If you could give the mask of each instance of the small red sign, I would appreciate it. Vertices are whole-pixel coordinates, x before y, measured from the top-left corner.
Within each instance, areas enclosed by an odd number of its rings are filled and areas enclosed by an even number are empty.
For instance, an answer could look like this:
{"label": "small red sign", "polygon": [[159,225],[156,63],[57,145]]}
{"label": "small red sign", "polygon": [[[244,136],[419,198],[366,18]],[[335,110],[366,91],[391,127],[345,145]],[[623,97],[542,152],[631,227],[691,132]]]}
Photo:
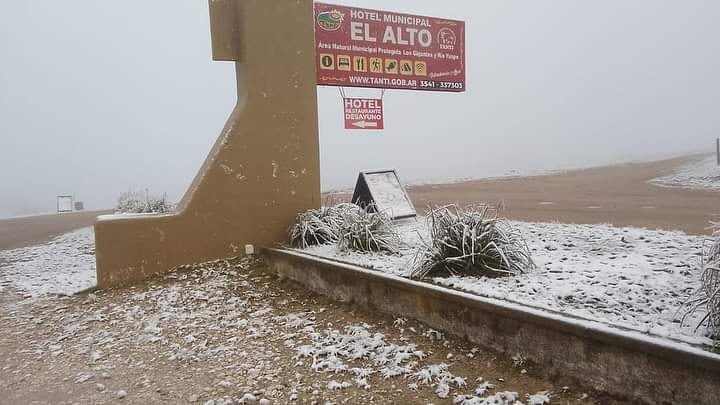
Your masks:
{"label": "small red sign", "polygon": [[381,99],[346,98],[343,100],[344,106],[345,129],[384,130],[383,103]]}
{"label": "small red sign", "polygon": [[315,31],[317,74],[317,85],[404,89],[460,92],[465,91],[465,22],[376,10],[315,3]]}

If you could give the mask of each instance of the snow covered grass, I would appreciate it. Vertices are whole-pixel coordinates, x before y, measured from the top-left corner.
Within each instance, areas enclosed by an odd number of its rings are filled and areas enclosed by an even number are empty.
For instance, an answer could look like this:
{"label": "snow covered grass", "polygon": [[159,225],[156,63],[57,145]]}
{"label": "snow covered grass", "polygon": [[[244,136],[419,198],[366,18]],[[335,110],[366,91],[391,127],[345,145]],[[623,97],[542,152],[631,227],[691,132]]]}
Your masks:
{"label": "snow covered grass", "polygon": [[653,179],[650,182],[659,186],[678,187],[701,190],[720,191],[720,166],[717,165],[716,157],[712,156],[700,160],[683,165],[676,169],[672,174],[665,176]]}
{"label": "snow covered grass", "polygon": [[[436,284],[487,297],[505,300],[527,306],[637,331],[676,341],[709,347],[712,343],[709,330],[705,326],[695,330],[695,325],[706,315],[703,307],[691,315],[686,323],[681,323],[677,311],[700,285],[700,259],[704,237],[670,231],[615,227],[607,225],[584,225],[553,223],[531,223],[511,221],[526,241],[537,269],[526,274],[497,278],[464,276],[436,277],[429,280]],[[334,246],[309,247],[305,252],[405,277],[410,275],[416,250],[428,236],[429,230],[422,219],[397,222],[397,230],[403,242],[399,254],[389,256],[340,251]]]}
{"label": "snow covered grass", "polygon": [[314,245],[337,244],[340,249],[346,251],[373,252],[385,252],[396,253],[399,247],[399,239],[393,228],[392,220],[386,213],[377,211],[373,205],[364,209],[352,203],[341,203],[332,206],[309,210],[298,215],[295,222],[289,229],[290,246],[304,248]]}
{"label": "snow covered grass", "polygon": [[695,294],[686,304],[688,307],[683,318],[696,314],[698,312],[704,312],[705,316],[697,323],[698,327],[705,325],[708,327],[716,343],[720,343],[720,223],[713,223],[712,227],[713,231],[713,240],[706,241],[709,247],[703,250],[701,282],[699,287]]}
{"label": "snow covered grass", "polygon": [[319,245],[337,242],[339,238],[338,234],[342,224],[342,218],[339,214],[338,210],[333,207],[322,207],[319,209],[312,209],[301,213],[297,215],[295,222],[290,228],[288,232],[289,236],[289,242],[291,247],[305,248],[312,245]]}
{"label": "snow covered grass", "polygon": [[426,249],[419,252],[415,265],[410,274],[411,278],[422,279],[432,276],[464,275],[485,276],[501,276],[521,274],[533,268],[533,263],[525,241],[507,220],[498,216],[499,208],[483,206],[461,208],[455,204],[432,209],[429,213],[427,226],[430,234],[430,242]]}
{"label": "snow covered grass", "polygon": [[0,251],[0,291],[10,288],[28,298],[49,294],[69,295],[96,286],[94,239],[94,233],[92,228],[85,228],[55,238],[45,244],[4,251]]}
{"label": "snow covered grass", "polygon": [[127,214],[153,213],[158,214],[168,213],[174,210],[174,205],[167,201],[167,195],[158,196],[149,194],[149,192],[133,191],[128,191],[120,195],[116,208],[118,213]]}
{"label": "snow covered grass", "polygon": [[342,225],[340,232],[338,246],[340,250],[347,251],[370,252],[383,252],[396,253],[400,245],[400,241],[398,236],[394,229],[392,219],[384,212],[375,210],[373,205],[365,209],[353,210],[347,210],[341,214],[343,218]]}

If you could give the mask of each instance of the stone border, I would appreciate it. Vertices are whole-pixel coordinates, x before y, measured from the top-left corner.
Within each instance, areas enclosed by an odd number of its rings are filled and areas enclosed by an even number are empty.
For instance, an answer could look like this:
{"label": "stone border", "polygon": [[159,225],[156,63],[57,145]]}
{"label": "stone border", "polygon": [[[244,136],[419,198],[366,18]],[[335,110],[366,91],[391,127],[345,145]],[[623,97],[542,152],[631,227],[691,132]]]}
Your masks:
{"label": "stone border", "polygon": [[279,276],[289,278],[316,292],[338,300],[400,316],[414,318],[434,328],[459,336],[484,347],[510,355],[521,353],[553,376],[562,376],[614,396],[650,404],[720,404],[720,355],[632,331],[615,328],[596,322],[578,319],[505,301],[482,297],[322,258],[295,251],[278,249],[263,249],[262,254],[269,260],[271,270]]}

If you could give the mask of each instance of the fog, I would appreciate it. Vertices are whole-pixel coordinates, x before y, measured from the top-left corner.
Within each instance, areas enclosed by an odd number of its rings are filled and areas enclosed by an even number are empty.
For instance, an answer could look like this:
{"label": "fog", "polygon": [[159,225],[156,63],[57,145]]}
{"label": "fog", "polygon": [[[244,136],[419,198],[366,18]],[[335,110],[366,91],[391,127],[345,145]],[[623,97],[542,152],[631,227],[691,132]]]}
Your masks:
{"label": "fog", "polygon": [[[467,26],[467,92],[458,94],[388,90],[385,94],[385,131],[344,131],[338,88],[318,87],[322,180],[324,190],[353,187],[358,170],[394,166],[406,181],[424,181],[501,175],[506,173],[579,167],[711,151],[720,132],[720,39],[720,1],[626,1],[513,1],[343,0],[344,4],[466,20]],[[89,208],[112,208],[119,193],[131,189],[147,189],[179,200],[201,164],[235,104],[233,64],[211,61],[207,1],[169,0],[107,2],[91,0],[0,1],[0,217],[54,211],[57,194],[73,194]],[[379,90],[347,89],[347,96],[379,95]]]}

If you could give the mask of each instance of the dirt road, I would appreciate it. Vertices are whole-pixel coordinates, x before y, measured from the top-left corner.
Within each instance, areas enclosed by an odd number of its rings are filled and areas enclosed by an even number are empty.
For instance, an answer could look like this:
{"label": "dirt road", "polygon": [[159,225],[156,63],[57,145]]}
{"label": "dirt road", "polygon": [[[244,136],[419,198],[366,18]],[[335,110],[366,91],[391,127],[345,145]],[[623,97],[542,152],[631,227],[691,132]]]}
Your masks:
{"label": "dirt road", "polygon": [[81,212],[43,215],[24,217],[5,219],[0,219],[0,250],[10,249],[43,243],[54,236],[93,225],[97,216],[111,213],[111,211],[87,211]]}
{"label": "dirt road", "polygon": [[709,221],[720,220],[720,193],[674,188],[661,187],[649,184],[648,180],[671,173],[678,166],[696,160],[698,155],[661,161],[601,167],[542,176],[480,180],[451,184],[426,185],[410,187],[409,194],[419,212],[431,204],[441,205],[451,203],[469,204],[483,202],[495,204],[503,200],[506,207],[505,215],[516,220],[545,222],[552,221],[572,223],[607,223],[619,226],[645,227],[653,229],[681,230],[691,234],[706,234]]}

